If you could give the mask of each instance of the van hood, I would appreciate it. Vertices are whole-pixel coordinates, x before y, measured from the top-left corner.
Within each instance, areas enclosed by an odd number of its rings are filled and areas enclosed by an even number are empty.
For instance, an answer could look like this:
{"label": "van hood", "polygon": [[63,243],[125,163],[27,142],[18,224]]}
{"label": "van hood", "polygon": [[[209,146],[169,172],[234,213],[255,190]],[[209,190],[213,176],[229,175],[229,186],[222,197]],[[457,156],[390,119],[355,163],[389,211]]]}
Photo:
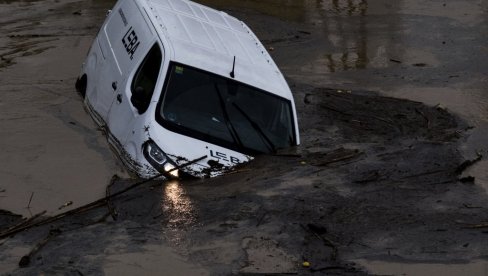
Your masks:
{"label": "van hood", "polygon": [[181,171],[194,177],[205,178],[221,175],[233,169],[238,165],[251,161],[254,157],[244,154],[207,142],[173,132],[167,130],[158,124],[152,124],[148,132],[150,139],[157,144],[171,162],[178,167],[182,167]]}

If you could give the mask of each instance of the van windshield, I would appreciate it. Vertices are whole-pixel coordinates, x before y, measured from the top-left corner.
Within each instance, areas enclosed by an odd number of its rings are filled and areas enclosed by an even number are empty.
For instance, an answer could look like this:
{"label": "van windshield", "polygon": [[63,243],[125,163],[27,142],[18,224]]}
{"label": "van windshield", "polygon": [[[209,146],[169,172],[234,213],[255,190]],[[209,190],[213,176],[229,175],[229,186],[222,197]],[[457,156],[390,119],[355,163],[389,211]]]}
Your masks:
{"label": "van windshield", "polygon": [[173,131],[228,148],[246,153],[258,152],[265,153],[273,152],[277,149],[293,146],[295,141],[291,107],[290,101],[283,98],[247,85],[207,72],[180,64],[172,63],[167,79],[162,99],[158,106],[157,119],[164,126]]}

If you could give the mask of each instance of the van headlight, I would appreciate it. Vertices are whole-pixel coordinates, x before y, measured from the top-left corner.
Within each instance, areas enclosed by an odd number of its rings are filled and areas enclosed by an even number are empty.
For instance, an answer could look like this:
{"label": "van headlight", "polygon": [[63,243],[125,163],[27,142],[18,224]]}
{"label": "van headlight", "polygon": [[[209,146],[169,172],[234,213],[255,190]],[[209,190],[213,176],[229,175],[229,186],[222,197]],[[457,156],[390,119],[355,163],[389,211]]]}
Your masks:
{"label": "van headlight", "polygon": [[179,174],[178,170],[175,165],[172,164],[165,154],[153,141],[149,140],[144,145],[143,149],[143,153],[147,161],[159,172],[170,178],[178,178]]}

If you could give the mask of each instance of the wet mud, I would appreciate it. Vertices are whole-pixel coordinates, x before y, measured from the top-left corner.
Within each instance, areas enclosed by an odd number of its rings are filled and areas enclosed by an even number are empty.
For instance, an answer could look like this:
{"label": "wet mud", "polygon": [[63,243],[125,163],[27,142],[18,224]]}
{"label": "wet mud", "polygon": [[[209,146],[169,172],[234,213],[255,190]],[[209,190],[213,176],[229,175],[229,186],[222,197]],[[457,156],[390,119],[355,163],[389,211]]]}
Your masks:
{"label": "wet mud", "polygon": [[[265,44],[286,76],[294,94],[299,117],[302,145],[270,156],[262,156],[224,176],[210,179],[148,182],[90,209],[0,239],[0,273],[8,275],[51,274],[95,275],[106,274],[227,275],[232,274],[255,275],[341,275],[398,274],[417,275],[454,274],[486,275],[488,196],[483,184],[486,179],[486,94],[486,36],[480,36],[486,29],[487,6],[484,2],[472,1],[462,6],[455,0],[423,4],[419,1],[349,1],[345,4],[339,1],[223,1],[206,0],[201,2],[224,10],[247,22]],[[77,71],[104,15],[114,2],[72,1],[64,3],[45,1],[2,1],[0,11],[3,15],[0,44],[1,104],[3,108],[1,146],[3,150],[0,193],[0,216],[0,235],[13,227],[45,219],[122,190],[142,180],[129,179],[87,113],[73,87]],[[429,32],[414,27],[430,23]],[[458,8],[443,11],[444,4]],[[469,53],[464,55],[452,54],[452,50]],[[109,182],[113,173],[121,176]]]}

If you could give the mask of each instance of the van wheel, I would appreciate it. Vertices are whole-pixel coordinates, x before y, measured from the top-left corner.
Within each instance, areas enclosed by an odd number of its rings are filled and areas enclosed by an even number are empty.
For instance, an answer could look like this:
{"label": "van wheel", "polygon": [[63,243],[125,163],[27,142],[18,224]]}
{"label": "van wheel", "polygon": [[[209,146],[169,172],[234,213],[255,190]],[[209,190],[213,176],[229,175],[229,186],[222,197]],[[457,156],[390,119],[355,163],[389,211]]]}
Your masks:
{"label": "van wheel", "polygon": [[80,78],[78,78],[75,84],[75,87],[78,92],[79,92],[83,99],[84,97],[85,99],[87,84],[87,77],[88,76],[84,75]]}

